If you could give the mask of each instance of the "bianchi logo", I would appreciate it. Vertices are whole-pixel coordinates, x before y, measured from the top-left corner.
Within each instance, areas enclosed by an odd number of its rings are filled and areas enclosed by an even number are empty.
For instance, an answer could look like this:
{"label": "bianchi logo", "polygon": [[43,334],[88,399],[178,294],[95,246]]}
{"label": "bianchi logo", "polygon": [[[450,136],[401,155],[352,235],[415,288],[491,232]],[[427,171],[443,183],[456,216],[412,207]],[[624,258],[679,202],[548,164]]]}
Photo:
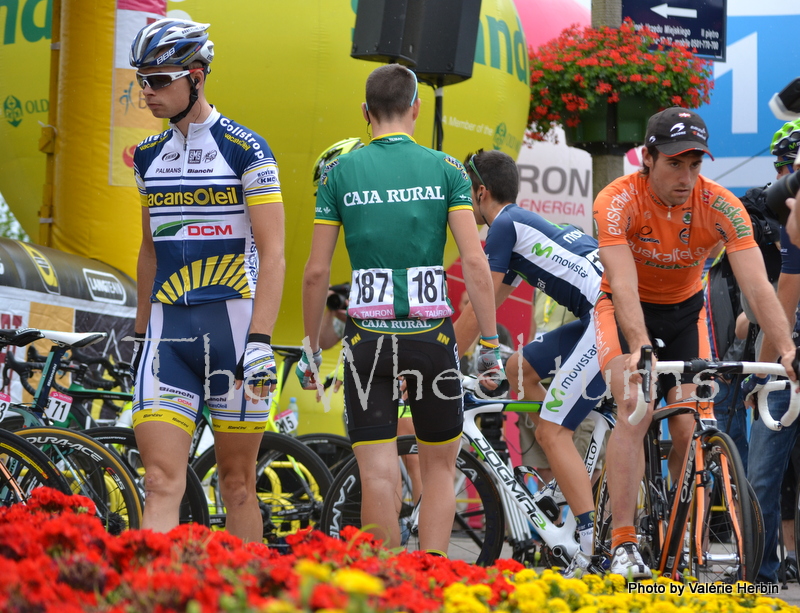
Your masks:
{"label": "bianchi logo", "polygon": [[23,118],[23,111],[21,103],[15,96],[9,95],[5,100],[3,104],[3,112],[6,119],[11,126],[16,127],[20,124]]}
{"label": "bianchi logo", "polygon": [[125,288],[116,276],[105,272],[84,268],[83,272],[88,288],[93,300],[99,302],[118,304],[125,304],[127,296]]}

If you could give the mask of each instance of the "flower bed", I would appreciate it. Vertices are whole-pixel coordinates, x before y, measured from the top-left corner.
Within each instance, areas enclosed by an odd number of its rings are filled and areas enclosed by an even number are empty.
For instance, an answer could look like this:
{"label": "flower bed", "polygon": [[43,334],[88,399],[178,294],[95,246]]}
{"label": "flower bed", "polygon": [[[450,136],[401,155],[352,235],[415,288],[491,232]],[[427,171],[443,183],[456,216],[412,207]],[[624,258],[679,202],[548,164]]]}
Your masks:
{"label": "flower bed", "polygon": [[192,525],[182,526],[165,535],[142,531],[129,531],[116,538],[107,534],[94,516],[92,504],[86,497],[68,497],[41,487],[27,507],[19,505],[0,510],[0,611],[7,613],[163,613],[182,610],[189,613],[232,612],[290,613],[295,611],[350,612],[389,611],[471,613],[494,611],[607,613],[619,611],[667,613],[679,612],[800,611],[777,599],[754,595],[695,594],[684,586],[665,580],[638,584],[640,593],[629,594],[625,580],[617,575],[567,580],[549,569],[539,573],[504,559],[488,569],[418,553],[393,553],[376,546],[370,539],[354,530],[346,534],[347,542],[306,531],[290,538],[291,553],[281,555],[260,544],[243,545],[236,537]]}

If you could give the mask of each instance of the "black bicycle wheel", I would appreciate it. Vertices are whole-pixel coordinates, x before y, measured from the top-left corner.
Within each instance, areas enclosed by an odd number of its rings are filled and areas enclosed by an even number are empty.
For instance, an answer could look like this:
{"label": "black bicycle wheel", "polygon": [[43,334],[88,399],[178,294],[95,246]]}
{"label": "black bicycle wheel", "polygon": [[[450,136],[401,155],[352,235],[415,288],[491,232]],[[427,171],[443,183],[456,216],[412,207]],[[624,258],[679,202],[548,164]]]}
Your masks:
{"label": "black bicycle wheel", "polygon": [[[457,506],[448,553],[451,558],[482,565],[492,564],[499,556],[503,546],[505,531],[505,521],[500,494],[486,469],[476,457],[462,449],[458,455],[455,487]],[[332,536],[339,536],[341,529],[347,526],[361,527],[361,482],[357,463],[354,457],[341,470],[334,481],[330,495],[326,498],[319,529]],[[404,498],[400,503],[399,521],[404,543],[408,550],[418,550],[417,507],[412,502],[408,487],[404,487]],[[417,444],[414,436],[400,436],[398,440],[398,455],[417,454]]]}
{"label": "black bicycle wheel", "polygon": [[[284,546],[284,537],[302,528],[316,525],[320,518],[323,500],[328,493],[333,480],[330,470],[315,452],[291,436],[266,431],[262,438],[258,457],[256,486],[264,525],[264,538],[267,544],[279,548]],[[214,448],[210,447],[191,464],[201,481],[209,508],[211,528],[224,528],[226,519],[224,502],[220,493]]]}
{"label": "black bicycle wheel", "polygon": [[[648,567],[654,570],[658,568],[668,519],[668,497],[665,491],[663,478],[649,479],[645,476],[640,483],[634,517],[634,524],[638,539],[638,546],[644,562]],[[612,540],[613,518],[607,484],[607,467],[604,467],[595,490],[596,496],[595,530],[594,537],[594,553],[603,556],[609,560],[612,556]],[[651,474],[646,468],[645,474]]]}
{"label": "black bicycle wheel", "polygon": [[[135,476],[140,494],[144,500],[144,478],[145,470],[139,453],[134,431],[130,428],[107,426],[102,426],[85,430],[86,434],[99,441],[116,452],[124,462],[128,470]],[[202,483],[197,475],[191,467],[187,465],[186,490],[182,499],[180,510],[180,524],[197,523],[206,526],[210,525],[209,511]]]}
{"label": "black bicycle wheel", "polygon": [[[738,580],[755,581],[761,554],[758,550],[758,536],[754,533],[759,527],[758,517],[754,517],[754,507],[750,498],[750,491],[741,460],[734,444],[726,433],[719,433],[708,437],[704,445],[704,466],[705,472],[702,486],[696,489],[689,528],[689,574],[703,582],[721,582],[732,583]],[[705,513],[699,513],[700,503],[704,503]]]}
{"label": "black bicycle wheel", "polygon": [[55,466],[37,447],[23,438],[10,432],[0,430],[0,507],[7,507],[13,504],[24,504],[29,498],[33,490],[40,487],[49,487],[66,494],[72,493],[68,485]]}
{"label": "black bicycle wheel", "polygon": [[22,429],[17,433],[38,447],[56,466],[69,485],[73,493],[83,495],[94,501],[99,518],[110,533],[117,534],[126,529],[137,529],[141,526],[142,514],[142,500],[134,478],[116,453],[110,450],[87,434],[67,429],[51,427],[35,427]]}
{"label": "black bicycle wheel", "polygon": [[340,435],[323,433],[311,433],[297,436],[296,439],[311,448],[326,464],[334,477],[339,471],[353,456],[352,447],[349,438]]}

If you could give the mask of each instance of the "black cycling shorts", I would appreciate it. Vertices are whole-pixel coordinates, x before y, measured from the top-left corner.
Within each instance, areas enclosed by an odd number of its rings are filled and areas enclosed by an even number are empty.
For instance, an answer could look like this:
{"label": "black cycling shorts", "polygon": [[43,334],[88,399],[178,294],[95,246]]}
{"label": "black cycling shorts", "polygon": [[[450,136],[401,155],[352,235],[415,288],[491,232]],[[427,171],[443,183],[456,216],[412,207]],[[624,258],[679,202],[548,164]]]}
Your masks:
{"label": "black cycling shorts", "polygon": [[452,321],[446,318],[436,329],[412,334],[389,334],[365,330],[358,327],[349,319],[346,325],[344,340],[345,352],[344,396],[348,433],[353,445],[392,441],[397,435],[399,393],[397,389],[398,376],[403,375],[407,383],[408,399],[417,438],[420,443],[438,444],[448,442],[461,436],[463,422],[463,401],[462,388],[458,377],[459,365]]}

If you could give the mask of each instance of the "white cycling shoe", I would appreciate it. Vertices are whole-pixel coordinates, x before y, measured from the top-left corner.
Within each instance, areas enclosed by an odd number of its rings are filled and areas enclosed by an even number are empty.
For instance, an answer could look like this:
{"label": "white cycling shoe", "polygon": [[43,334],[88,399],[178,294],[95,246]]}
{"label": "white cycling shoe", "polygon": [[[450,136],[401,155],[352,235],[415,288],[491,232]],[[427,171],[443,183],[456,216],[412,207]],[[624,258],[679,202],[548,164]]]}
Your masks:
{"label": "white cycling shoe", "polygon": [[648,579],[652,578],[652,573],[650,569],[644,562],[636,544],[628,542],[621,545],[615,549],[611,561],[610,567],[608,572],[621,575],[630,581],[633,580]]}

